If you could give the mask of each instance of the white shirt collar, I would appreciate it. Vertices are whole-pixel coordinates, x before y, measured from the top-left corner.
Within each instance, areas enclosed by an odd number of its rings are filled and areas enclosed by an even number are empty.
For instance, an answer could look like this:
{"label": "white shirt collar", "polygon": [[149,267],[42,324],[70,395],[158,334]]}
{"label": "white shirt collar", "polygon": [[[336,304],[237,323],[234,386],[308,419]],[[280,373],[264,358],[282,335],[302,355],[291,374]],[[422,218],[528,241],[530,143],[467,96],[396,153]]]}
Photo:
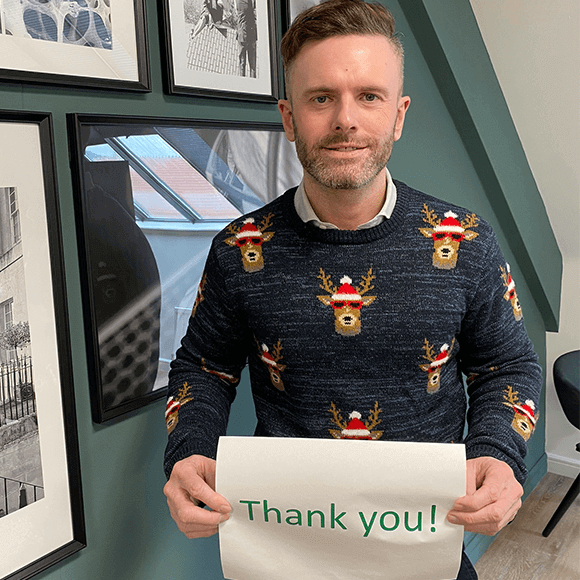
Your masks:
{"label": "white shirt collar", "polygon": [[[306,223],[310,222],[317,227],[324,229],[340,229],[332,223],[326,222],[322,222],[315,213],[305,191],[303,180],[298,187],[294,199],[295,208],[300,218]],[[369,221],[358,226],[356,230],[368,229],[380,224],[383,221],[390,218],[395,206],[397,194],[396,187],[388,170],[386,168],[387,184],[385,202],[377,215]]]}

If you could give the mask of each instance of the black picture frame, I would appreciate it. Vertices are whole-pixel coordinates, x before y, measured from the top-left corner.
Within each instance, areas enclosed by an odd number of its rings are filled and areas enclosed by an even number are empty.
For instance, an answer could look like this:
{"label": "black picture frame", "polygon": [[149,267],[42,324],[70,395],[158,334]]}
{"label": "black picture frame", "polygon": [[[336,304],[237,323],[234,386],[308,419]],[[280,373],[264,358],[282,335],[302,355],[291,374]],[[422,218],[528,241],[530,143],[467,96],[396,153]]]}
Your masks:
{"label": "black picture frame", "polygon": [[[158,181],[143,168],[144,162],[127,150],[127,136],[160,136],[184,158],[202,181],[200,190],[210,184],[218,195],[218,206],[224,199],[235,205],[238,217],[263,205],[300,181],[302,172],[293,144],[287,141],[281,124],[78,114],[67,115],[71,166],[75,196],[78,241],[93,421],[102,424],[166,396],[169,365],[182,338],[194,303],[204,264],[213,236],[237,217],[196,221],[195,212],[174,195],[176,188],[170,183],[171,175],[162,173]],[[159,202],[171,204],[173,213],[182,212],[183,220],[167,224],[161,219],[143,217],[146,212],[134,184],[142,179],[158,188]],[[89,148],[105,144],[125,157],[121,160],[89,160]],[[138,366],[138,378],[124,379]]]}
{"label": "black picture frame", "polygon": [[[151,91],[145,0],[132,0],[128,2],[100,2],[91,7],[85,0],[73,0],[65,5],[70,9],[63,21],[62,14],[51,14],[53,3],[42,5],[42,12],[35,13],[31,4],[11,2],[12,11],[0,12],[0,80],[17,83],[25,83],[146,92]],[[45,27],[41,19],[53,18],[56,24],[52,27]],[[9,5],[0,3],[0,8]]]}
{"label": "black picture frame", "polygon": [[283,23],[283,30],[286,31],[289,27],[297,15],[304,10],[320,3],[324,0],[282,0],[284,8],[282,13]]}
{"label": "black picture frame", "polygon": [[[6,350],[6,341],[1,344],[0,381],[0,464],[4,473],[0,473],[0,534],[3,538],[0,562],[0,579],[5,580],[25,580],[84,548],[86,540],[82,495],[65,278],[53,141],[52,117],[50,113],[0,110],[0,220],[3,226],[0,246],[3,269],[0,273],[0,302],[5,306],[9,301],[13,317],[12,323],[0,319],[1,338],[13,336],[4,332],[27,327],[29,332],[14,350]],[[13,445],[23,446],[22,454],[35,465],[33,470],[21,464],[17,454],[5,456],[3,452]],[[6,471],[30,474],[25,481],[18,475],[8,476]]]}
{"label": "black picture frame", "polygon": [[[279,6],[276,0],[236,0],[248,7],[245,14],[239,15],[235,8],[234,0],[159,0],[160,22],[164,68],[164,89],[167,94],[205,96],[239,100],[276,103],[281,96],[279,37]],[[240,57],[241,52],[245,54],[245,63],[243,72]],[[255,65],[251,68],[252,54]]]}

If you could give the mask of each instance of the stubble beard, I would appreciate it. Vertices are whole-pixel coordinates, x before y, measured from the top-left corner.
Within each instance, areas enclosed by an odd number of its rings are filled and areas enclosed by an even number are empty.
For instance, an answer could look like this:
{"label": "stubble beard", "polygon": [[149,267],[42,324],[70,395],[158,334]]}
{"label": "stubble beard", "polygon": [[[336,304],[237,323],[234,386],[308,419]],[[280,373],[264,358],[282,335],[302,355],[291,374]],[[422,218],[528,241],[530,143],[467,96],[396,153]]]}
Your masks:
{"label": "stubble beard", "polygon": [[300,135],[293,118],[295,143],[297,155],[306,173],[319,184],[329,189],[336,190],[354,190],[362,188],[371,182],[386,166],[392,151],[394,140],[394,128],[382,139],[365,139],[363,143],[358,144],[368,147],[371,152],[364,160],[350,160],[330,159],[321,155],[321,150],[334,144],[348,143],[357,144],[356,140],[344,133],[337,134],[326,137],[320,140],[309,149]]}

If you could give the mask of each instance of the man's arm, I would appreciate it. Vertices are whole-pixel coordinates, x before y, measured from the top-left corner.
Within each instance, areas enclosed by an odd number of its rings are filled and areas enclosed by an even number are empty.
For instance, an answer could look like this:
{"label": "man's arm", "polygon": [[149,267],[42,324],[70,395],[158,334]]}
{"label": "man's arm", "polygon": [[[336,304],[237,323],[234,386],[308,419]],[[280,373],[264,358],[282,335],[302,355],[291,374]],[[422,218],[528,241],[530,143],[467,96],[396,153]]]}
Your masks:
{"label": "man's arm", "polygon": [[533,433],[538,416],[539,399],[543,379],[537,356],[526,331],[521,309],[511,274],[493,233],[489,249],[482,263],[481,276],[464,321],[460,338],[461,350],[461,368],[467,378],[469,400],[468,421],[469,428],[465,441],[467,456],[467,494],[457,501],[448,516],[449,521],[465,526],[467,531],[493,535],[513,519],[521,505],[522,487],[527,475],[524,459],[527,452],[527,442]]}
{"label": "man's arm", "polygon": [[[174,476],[175,466],[187,458],[194,455],[215,459],[219,437],[226,434],[230,408],[235,396],[241,373],[246,361],[249,341],[246,327],[240,319],[240,309],[228,291],[228,286],[219,261],[214,241],[211,248],[186,333],[170,369],[166,415],[168,439],[164,460],[164,467],[167,478],[180,482],[194,474],[192,470],[178,470]],[[205,464],[199,478],[211,485],[210,471]],[[191,483],[195,488],[202,487],[197,479]],[[190,484],[185,483],[181,488],[188,490]],[[169,490],[176,487],[170,484]],[[203,498],[196,498],[206,503]]]}

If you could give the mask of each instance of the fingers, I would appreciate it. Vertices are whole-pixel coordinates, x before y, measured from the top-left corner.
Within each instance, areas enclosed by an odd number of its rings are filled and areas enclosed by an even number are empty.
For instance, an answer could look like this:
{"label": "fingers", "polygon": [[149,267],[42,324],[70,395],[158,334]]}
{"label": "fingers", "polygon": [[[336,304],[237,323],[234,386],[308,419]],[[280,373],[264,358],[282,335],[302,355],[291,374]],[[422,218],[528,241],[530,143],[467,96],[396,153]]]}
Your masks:
{"label": "fingers", "polygon": [[[217,532],[219,523],[229,518],[231,507],[224,497],[215,492],[215,461],[205,457],[195,455],[176,463],[173,469],[169,480],[164,488],[170,513],[180,530],[189,538],[207,537]],[[200,503],[206,504],[209,509],[200,508]]]}
{"label": "fingers", "polygon": [[514,518],[521,505],[521,498],[523,494],[523,488],[514,477],[512,469],[504,462],[488,457],[482,457],[468,460],[467,477],[467,494],[457,500],[448,515],[448,519],[451,523],[464,526],[466,531],[479,533],[487,535],[495,535]]}
{"label": "fingers", "polygon": [[514,519],[521,505],[521,500],[515,502],[503,501],[494,503],[486,506],[478,511],[472,512],[451,511],[448,515],[448,519],[451,523],[464,526],[465,531],[488,535],[495,535],[506,525]]}

